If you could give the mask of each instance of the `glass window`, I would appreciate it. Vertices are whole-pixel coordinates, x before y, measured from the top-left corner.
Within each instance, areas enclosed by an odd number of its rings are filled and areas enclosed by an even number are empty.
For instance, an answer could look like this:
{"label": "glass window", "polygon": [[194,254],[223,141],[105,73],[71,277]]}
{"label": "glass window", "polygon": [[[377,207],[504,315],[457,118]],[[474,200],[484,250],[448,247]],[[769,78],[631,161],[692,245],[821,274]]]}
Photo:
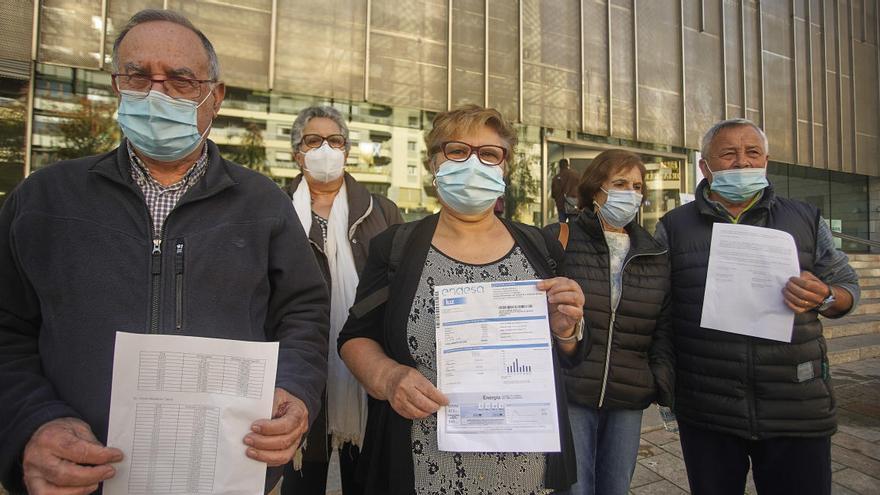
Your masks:
{"label": "glass window", "polygon": [[[816,206],[828,223],[832,231],[839,232],[867,239],[870,237],[869,218],[868,177],[860,175],[771,162],[768,168],[768,177],[778,195],[800,200]],[[847,252],[860,252],[868,250],[865,245],[839,239],[835,239],[837,246]]]}
{"label": "glass window", "polygon": [[24,167],[24,152],[25,146],[27,94],[28,81],[0,77],[0,206],[9,193],[23,177]]}
{"label": "glass window", "polygon": [[484,79],[483,75],[485,62],[484,48],[485,40],[485,0],[456,0],[453,4],[452,56],[451,93],[453,108],[468,103],[484,105]]}
{"label": "glass window", "polygon": [[278,3],[278,25],[276,55],[275,91],[295,91],[336,99],[363,100],[364,82],[366,9],[363,1],[355,0],[323,0],[319,5],[310,0],[290,0]]}
{"label": "glass window", "polygon": [[[41,2],[40,21],[40,34],[39,61],[79,67],[100,68],[100,41],[103,24],[101,17],[101,0],[45,0]],[[25,3],[16,8],[28,8]]]}
{"label": "glass window", "polygon": [[253,0],[230,2],[221,2],[209,0],[168,0],[168,8],[182,13],[208,37],[214,46],[220,60],[221,77],[228,85],[252,88],[268,89],[268,70],[271,11],[272,0]]}
{"label": "glass window", "polygon": [[[829,171],[829,197],[830,209],[827,218],[833,231],[837,231],[865,239],[870,239],[868,180],[868,176]],[[866,245],[847,241],[843,241],[837,246],[848,252],[861,252],[869,250]]]}
{"label": "glass window", "polygon": [[109,75],[104,72],[40,64],[37,68],[35,85],[36,89],[34,105],[34,126],[31,169],[36,170],[61,159],[79,158],[109,151],[119,144],[121,136],[114,114],[117,108],[117,99],[111,89]]}
{"label": "glass window", "polygon": [[681,179],[681,171],[684,161],[643,155],[643,160],[646,166],[645,185],[646,189],[645,200],[641,213],[641,224],[648,232],[653,233],[656,229],[656,225],[664,214],[680,205]]}
{"label": "glass window", "polygon": [[[662,157],[645,152],[640,154],[647,170],[644,180],[645,190],[645,200],[640,213],[640,223],[648,232],[653,233],[661,217],[667,212],[681,204],[682,174],[685,164],[684,159]],[[558,171],[558,161],[563,158],[568,159],[572,169],[582,174],[595,157],[599,155],[604,149],[592,147],[587,143],[575,145],[548,142],[548,178],[552,178]],[[549,221],[556,221],[557,214],[553,200],[548,198]],[[549,198],[549,186],[546,192]]]}
{"label": "glass window", "polygon": [[398,0],[393,2],[372,2],[370,57],[370,90],[369,99],[392,105],[440,110],[447,109],[447,52],[448,2],[443,0]]}

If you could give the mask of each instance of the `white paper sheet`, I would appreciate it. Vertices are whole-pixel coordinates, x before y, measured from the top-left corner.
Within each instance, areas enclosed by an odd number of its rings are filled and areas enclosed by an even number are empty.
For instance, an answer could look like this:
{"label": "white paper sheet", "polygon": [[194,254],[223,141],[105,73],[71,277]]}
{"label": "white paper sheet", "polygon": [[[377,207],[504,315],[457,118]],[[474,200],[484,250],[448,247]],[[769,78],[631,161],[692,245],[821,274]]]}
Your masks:
{"label": "white paper sheet", "polygon": [[794,312],[785,305],[782,291],[789,278],[800,274],[796,245],[792,236],[785,232],[773,229],[736,224],[714,223],[701,321],[701,327],[786,342],[791,342]]}
{"label": "white paper sheet", "polygon": [[263,495],[267,464],[246,457],[244,439],[253,421],[271,417],[278,352],[278,342],[263,343],[168,335],[146,335],[117,332],[116,338],[108,438],[108,446],[120,448],[126,457],[116,466],[116,476],[104,484],[104,495],[177,494]]}
{"label": "white paper sheet", "polygon": [[437,362],[437,386],[449,399],[449,405],[438,410],[438,448],[443,451],[480,452],[559,452],[560,448],[551,341],[546,294],[536,288],[537,280],[527,281],[464,284],[435,287]]}

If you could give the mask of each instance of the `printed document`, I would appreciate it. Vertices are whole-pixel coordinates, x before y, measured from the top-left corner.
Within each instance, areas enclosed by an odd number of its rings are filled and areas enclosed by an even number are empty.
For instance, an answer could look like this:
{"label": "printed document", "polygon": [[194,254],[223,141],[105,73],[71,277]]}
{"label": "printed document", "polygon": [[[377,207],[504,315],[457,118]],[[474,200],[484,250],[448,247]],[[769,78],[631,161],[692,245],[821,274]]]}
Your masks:
{"label": "printed document", "polygon": [[449,398],[449,405],[438,410],[438,449],[445,451],[494,452],[559,452],[560,448],[552,349],[546,293],[537,289],[537,280],[449,285],[435,287],[437,362],[437,386]]}
{"label": "printed document", "polygon": [[253,421],[271,417],[277,365],[278,342],[251,342],[170,335],[146,335],[117,332],[115,348],[108,439],[107,445],[124,451],[124,460],[115,466],[116,476],[104,484],[104,495],[196,494],[263,495],[267,465],[246,457],[244,439]]}
{"label": "printed document", "polygon": [[796,245],[791,234],[778,230],[753,226],[719,223],[715,223],[713,229],[701,321],[702,327],[779,341],[791,342],[794,312],[785,305],[782,291],[789,278],[800,274]]}

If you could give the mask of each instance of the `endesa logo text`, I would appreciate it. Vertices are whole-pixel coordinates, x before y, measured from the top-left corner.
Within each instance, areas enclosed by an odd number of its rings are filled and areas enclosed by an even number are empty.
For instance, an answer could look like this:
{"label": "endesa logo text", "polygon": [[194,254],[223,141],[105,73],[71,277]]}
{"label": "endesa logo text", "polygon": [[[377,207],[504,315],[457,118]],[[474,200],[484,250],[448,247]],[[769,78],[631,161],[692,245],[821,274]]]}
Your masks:
{"label": "endesa logo text", "polygon": [[440,292],[441,297],[454,296],[462,296],[472,294],[479,294],[484,293],[486,287],[482,286],[471,287],[470,286],[466,287],[444,288]]}

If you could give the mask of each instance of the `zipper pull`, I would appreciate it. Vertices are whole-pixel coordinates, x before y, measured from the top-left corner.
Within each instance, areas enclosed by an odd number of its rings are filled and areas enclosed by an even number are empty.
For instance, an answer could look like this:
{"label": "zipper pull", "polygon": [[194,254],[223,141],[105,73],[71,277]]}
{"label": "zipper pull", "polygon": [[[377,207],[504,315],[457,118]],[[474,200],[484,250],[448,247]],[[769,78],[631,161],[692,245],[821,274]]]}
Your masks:
{"label": "zipper pull", "polygon": [[178,275],[183,273],[184,265],[184,243],[183,239],[177,239],[175,246],[175,271]]}
{"label": "zipper pull", "polygon": [[161,253],[161,244],[162,240],[160,239],[154,239],[153,242],[153,248],[151,252],[151,255],[160,255]]}

